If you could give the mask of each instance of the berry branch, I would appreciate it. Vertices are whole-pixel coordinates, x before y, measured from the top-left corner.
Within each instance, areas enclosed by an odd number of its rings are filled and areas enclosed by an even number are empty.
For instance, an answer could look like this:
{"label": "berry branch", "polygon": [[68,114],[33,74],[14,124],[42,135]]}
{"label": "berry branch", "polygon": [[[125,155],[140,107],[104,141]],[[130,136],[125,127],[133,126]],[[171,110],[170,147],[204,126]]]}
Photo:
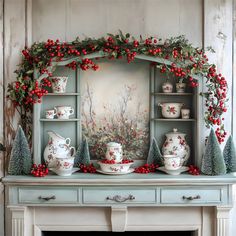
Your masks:
{"label": "berry branch", "polygon": [[[177,81],[186,81],[190,87],[198,87],[198,79],[203,79],[206,84],[207,92],[201,94],[205,99],[205,104],[207,108],[205,115],[206,126],[217,126],[216,133],[219,143],[223,142],[226,135],[224,128],[222,115],[227,111],[226,104],[227,83],[225,79],[221,74],[217,73],[215,65],[209,63],[206,54],[206,50],[193,47],[183,36],[168,39],[164,41],[155,37],[149,37],[144,39],[140,35],[140,39],[136,39],[129,34],[124,34],[120,31],[117,35],[107,34],[107,36],[97,39],[88,38],[81,40],[78,38],[71,42],[61,42],[57,39],[56,41],[49,39],[45,42],[35,43],[29,48],[26,47],[22,52],[23,57],[20,65],[16,71],[17,77],[16,81],[8,85],[8,97],[21,114],[22,119],[27,119],[31,116],[33,105],[41,102],[41,98],[48,93],[48,88],[52,87],[49,77],[52,76],[53,65],[59,62],[71,59],[71,62],[66,66],[74,70],[78,67],[83,70],[87,70],[91,69],[95,71],[100,68],[96,63],[97,58],[93,59],[85,58],[90,54],[97,52],[112,60],[125,58],[128,63],[132,62],[137,55],[145,55],[161,59],[160,62],[151,63],[160,66],[160,73],[170,73],[174,75]],[[40,74],[46,77],[39,82],[34,79],[34,71],[36,69]]]}

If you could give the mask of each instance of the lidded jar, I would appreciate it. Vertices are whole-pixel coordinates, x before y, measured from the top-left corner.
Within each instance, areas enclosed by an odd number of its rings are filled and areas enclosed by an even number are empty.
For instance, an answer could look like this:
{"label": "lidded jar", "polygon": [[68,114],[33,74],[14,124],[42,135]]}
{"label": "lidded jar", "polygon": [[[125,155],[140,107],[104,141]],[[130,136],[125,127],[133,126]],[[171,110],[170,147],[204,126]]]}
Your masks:
{"label": "lidded jar", "polygon": [[185,139],[186,134],[179,132],[178,131],[175,127],[173,130],[173,132],[166,133],[166,139],[163,145],[162,150],[163,155],[175,155],[181,158],[181,166],[184,165],[186,165],[188,160],[190,156],[190,148]]}
{"label": "lidded jar", "polygon": [[122,161],[123,157],[122,145],[118,143],[114,142],[109,142],[108,144],[107,142],[106,149],[107,147],[106,154],[106,159],[109,160],[114,160],[116,164],[117,163],[118,163]]}

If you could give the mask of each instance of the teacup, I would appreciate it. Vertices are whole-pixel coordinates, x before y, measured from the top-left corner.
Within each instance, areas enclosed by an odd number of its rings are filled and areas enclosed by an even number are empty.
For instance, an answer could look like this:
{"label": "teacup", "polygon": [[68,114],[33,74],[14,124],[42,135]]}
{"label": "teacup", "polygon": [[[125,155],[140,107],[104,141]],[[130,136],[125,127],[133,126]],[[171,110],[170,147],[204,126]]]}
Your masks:
{"label": "teacup", "polygon": [[57,158],[56,156],[56,166],[55,168],[58,175],[64,176],[68,176],[72,174],[73,164],[74,166],[74,161],[75,157],[63,158]]}
{"label": "teacup", "polygon": [[54,107],[58,119],[69,119],[69,116],[74,114],[74,110],[75,109],[71,108],[71,106],[58,106]]}
{"label": "teacup", "polygon": [[45,113],[46,119],[54,119],[54,118],[56,114],[54,109],[49,109],[45,111]]}
{"label": "teacup", "polygon": [[190,117],[190,109],[181,109],[181,115],[182,119],[189,119]]}
{"label": "teacup", "polygon": [[52,83],[52,92],[55,93],[64,93],[66,92],[66,88],[68,77],[58,76],[54,76],[56,77],[50,77],[50,79]]}
{"label": "teacup", "polygon": [[163,156],[164,160],[165,169],[170,170],[176,170],[180,168],[181,166],[181,158],[175,155],[165,155]]}

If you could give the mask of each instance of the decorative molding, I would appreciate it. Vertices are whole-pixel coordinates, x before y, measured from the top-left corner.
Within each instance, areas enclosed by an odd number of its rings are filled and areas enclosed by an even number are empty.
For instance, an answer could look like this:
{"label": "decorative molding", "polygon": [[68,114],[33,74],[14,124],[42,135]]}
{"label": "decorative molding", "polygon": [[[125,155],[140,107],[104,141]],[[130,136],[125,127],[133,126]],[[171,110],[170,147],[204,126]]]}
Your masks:
{"label": "decorative molding", "polygon": [[229,228],[229,220],[230,216],[229,214],[232,207],[228,206],[217,206],[216,209],[216,235],[219,236],[229,236],[230,229]]}
{"label": "decorative molding", "polygon": [[111,209],[111,216],[112,232],[124,232],[126,228],[127,220],[127,207],[125,206],[112,206]]}
{"label": "decorative molding", "polygon": [[12,228],[11,226],[12,234],[10,235],[15,236],[25,236],[25,212],[27,207],[21,206],[8,206],[9,210],[10,209],[12,216]]}

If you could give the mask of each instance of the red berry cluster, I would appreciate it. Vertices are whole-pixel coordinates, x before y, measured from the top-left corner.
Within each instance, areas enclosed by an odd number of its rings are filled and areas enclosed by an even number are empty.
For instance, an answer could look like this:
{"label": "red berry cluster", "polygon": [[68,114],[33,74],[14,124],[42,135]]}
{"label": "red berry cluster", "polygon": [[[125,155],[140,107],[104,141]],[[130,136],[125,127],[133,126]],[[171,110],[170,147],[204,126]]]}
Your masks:
{"label": "red berry cluster", "polygon": [[115,160],[111,159],[113,160],[104,159],[100,161],[102,162],[100,163],[107,164],[115,164],[116,163]]}
{"label": "red berry cluster", "polygon": [[135,162],[134,161],[130,159],[124,159],[120,162],[123,164],[127,164]]}
{"label": "red berry cluster", "polygon": [[47,165],[40,164],[38,165],[34,164],[32,165],[31,174],[35,177],[43,177],[47,175],[48,173],[49,172],[47,167],[45,166]]}
{"label": "red berry cluster", "polygon": [[186,72],[182,69],[184,68],[181,68],[177,67],[175,63],[172,63],[170,71],[177,77],[183,77],[183,79],[186,75]]}
{"label": "red berry cluster", "polygon": [[190,165],[189,168],[188,173],[192,175],[200,175],[200,171],[198,167],[193,165]]}
{"label": "red berry cluster", "polygon": [[206,98],[205,103],[208,113],[207,112],[206,122],[210,124],[219,126],[221,126],[217,128],[215,132],[218,139],[219,143],[222,143],[227,134],[225,130],[224,131],[224,126],[222,125],[224,118],[222,118],[223,113],[227,112],[226,103],[227,99],[226,95],[227,91],[227,84],[226,80],[221,74],[217,74],[216,71],[215,66],[213,66],[209,68],[207,77],[211,83],[211,85],[207,85],[209,89],[207,93],[204,94]]}
{"label": "red berry cluster", "polygon": [[157,170],[155,169],[159,167],[158,165],[150,164],[145,164],[142,166],[140,166],[134,169],[136,170],[134,171],[135,173],[146,174],[151,172],[155,172]]}
{"label": "red berry cluster", "polygon": [[80,164],[80,167],[79,165],[81,172],[86,173],[95,173],[96,171],[96,169],[92,163],[90,165],[86,165]]}
{"label": "red berry cluster", "polygon": [[94,63],[91,59],[85,58],[84,60],[83,58],[81,65],[80,63],[80,67],[82,70],[86,70],[85,71],[89,69],[93,69],[95,71],[99,69],[99,66]]}
{"label": "red berry cluster", "polygon": [[114,161],[116,160],[110,160],[104,159],[100,161],[104,164],[126,164],[133,163],[134,161],[130,159],[123,159],[121,162],[117,163]]}

